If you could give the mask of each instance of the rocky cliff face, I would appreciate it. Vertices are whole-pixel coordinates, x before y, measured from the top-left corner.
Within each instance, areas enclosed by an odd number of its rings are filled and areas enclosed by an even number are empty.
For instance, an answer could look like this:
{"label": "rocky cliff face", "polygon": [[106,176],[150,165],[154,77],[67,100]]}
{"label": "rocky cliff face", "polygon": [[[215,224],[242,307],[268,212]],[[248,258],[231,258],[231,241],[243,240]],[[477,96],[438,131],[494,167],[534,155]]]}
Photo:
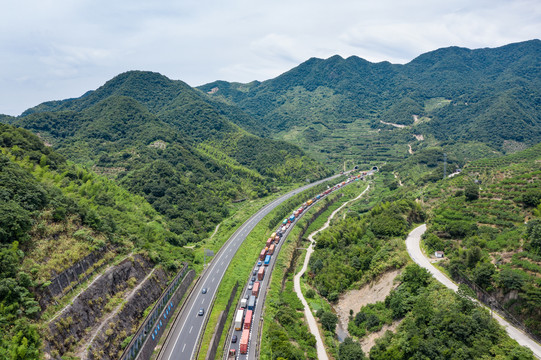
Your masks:
{"label": "rocky cliff face", "polygon": [[[165,273],[160,269],[156,271],[141,284],[142,280],[151,272],[154,264],[140,255],[134,255],[107,271],[72,302],[57,318],[50,322],[46,342],[45,349],[50,358],[60,359],[63,354],[72,355],[80,347],[93,339],[97,339],[99,344],[117,344],[113,340],[131,332],[132,323],[140,319],[145,308],[158,298],[167,281]],[[117,316],[113,316],[109,319],[107,315],[116,309],[120,310]],[[130,297],[126,298],[128,293],[132,290],[137,289]],[[104,320],[109,323],[104,325]],[[136,292],[139,296],[133,296]]]}
{"label": "rocky cliff face", "polygon": [[160,296],[167,285],[167,280],[165,272],[161,269],[157,269],[150,277],[146,279],[132,295],[126,301],[119,312],[106,321],[90,345],[87,355],[82,358],[93,360],[107,360],[118,359],[122,353],[122,343],[128,336],[133,335],[136,331],[145,309],[152,305]]}
{"label": "rocky cliff face", "polygon": [[81,277],[87,276],[88,272],[95,271],[96,266],[105,254],[106,249],[105,247],[91,253],[52,279],[50,285],[43,290],[39,289],[35,290],[40,306],[43,310],[56,298],[63,296],[66,290],[70,288],[74,283],[78,283]]}

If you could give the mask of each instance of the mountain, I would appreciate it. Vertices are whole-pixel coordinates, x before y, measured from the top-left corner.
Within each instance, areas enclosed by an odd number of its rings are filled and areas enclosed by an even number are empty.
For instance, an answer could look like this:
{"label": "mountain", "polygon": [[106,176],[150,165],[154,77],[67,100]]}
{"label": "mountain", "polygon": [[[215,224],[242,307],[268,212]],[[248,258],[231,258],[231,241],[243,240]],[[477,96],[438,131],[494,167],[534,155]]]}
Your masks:
{"label": "mountain", "polygon": [[[47,333],[52,315],[85,291],[88,284],[75,291],[69,291],[100,272],[103,266],[107,267],[136,254],[140,261],[151,253],[152,261],[144,261],[161,266],[169,275],[174,274],[184,261],[193,261],[192,250],[170,244],[181,240],[180,236],[171,232],[164,218],[142,197],[128,192],[113,181],[72,164],[29,131],[0,123],[0,251],[0,359],[44,359],[44,340],[50,339]],[[97,296],[107,296],[125,286],[123,282],[100,290]],[[91,314],[96,308],[91,301],[85,310]],[[88,316],[84,320],[90,323],[97,321],[99,317]],[[142,314],[135,314],[133,320],[140,320]],[[55,292],[51,296],[48,290],[52,287]],[[51,286],[52,280],[57,287]]]}
{"label": "mountain", "polygon": [[[372,63],[355,56],[344,59],[337,55],[325,60],[312,58],[278,77],[259,83],[244,84],[216,82],[198,87],[210,97],[235,104],[273,130],[278,138],[294,141],[319,159],[332,163],[343,161],[343,155],[357,162],[375,162],[399,160],[407,157],[408,145],[428,146],[447,141],[465,143],[478,140],[498,151],[507,151],[541,142],[541,116],[537,108],[541,98],[541,40],[532,40],[492,49],[470,49],[455,47],[443,48],[421,55],[405,65],[397,65],[386,62]],[[434,142],[420,140],[419,135]],[[381,149],[376,152],[372,151],[375,146]]]}
{"label": "mountain", "polygon": [[277,190],[280,184],[315,179],[328,174],[327,170],[306,155],[297,147],[284,142],[256,136],[236,125],[225,114],[236,114],[237,119],[243,117],[240,112],[222,106],[221,110],[216,108],[197,91],[180,81],[172,81],[157,73],[134,71],[117,76],[96,90],[87,93],[80,98],[45,103],[25,111],[19,118],[11,118],[9,122],[33,131],[69,160],[91,167],[94,171],[115,178],[127,189],[143,196],[170,221],[171,230],[184,236],[182,242],[198,240],[214,228],[219,221],[229,214],[231,201],[260,197]]}

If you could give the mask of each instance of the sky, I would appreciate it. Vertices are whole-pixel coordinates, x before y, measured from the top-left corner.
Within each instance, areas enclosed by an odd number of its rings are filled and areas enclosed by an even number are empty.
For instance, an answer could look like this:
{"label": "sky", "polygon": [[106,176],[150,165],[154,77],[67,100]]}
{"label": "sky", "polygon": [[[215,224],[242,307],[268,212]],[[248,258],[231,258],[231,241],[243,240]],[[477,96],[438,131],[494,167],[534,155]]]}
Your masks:
{"label": "sky", "polygon": [[387,61],[404,64],[423,53],[443,47],[456,46],[471,48],[497,47],[511,43],[541,38],[541,0],[451,0],[445,1],[423,0],[283,0],[260,1],[234,0],[157,0],[4,0],[0,14],[0,114],[18,115],[28,108],[45,101],[79,97],[87,91],[96,89],[115,76],[128,70],[145,70],[158,72],[174,80],[181,80],[194,87],[217,80],[241,82],[261,81],[276,77],[312,57],[327,58],[337,54],[345,58],[354,55],[373,62]]}

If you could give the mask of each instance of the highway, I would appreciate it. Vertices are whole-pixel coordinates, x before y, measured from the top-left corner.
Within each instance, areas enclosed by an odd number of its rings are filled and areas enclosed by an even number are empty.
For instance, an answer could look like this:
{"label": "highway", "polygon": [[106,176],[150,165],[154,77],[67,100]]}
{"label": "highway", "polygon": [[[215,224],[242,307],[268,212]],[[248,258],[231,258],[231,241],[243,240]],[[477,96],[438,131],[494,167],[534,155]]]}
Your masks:
{"label": "highway", "polygon": [[[256,359],[259,355],[258,348],[259,348],[258,344],[261,339],[259,337],[262,324],[262,315],[271,276],[277,256],[281,249],[282,244],[285,243],[290,232],[296,224],[299,218],[303,216],[308,211],[309,207],[308,206],[301,214],[288,228],[282,237],[274,252],[269,265],[266,270],[264,279],[260,283],[260,289],[253,314],[252,323],[250,330],[250,340],[248,344],[248,350],[247,354],[240,354],[240,339],[242,334],[242,330],[235,330],[233,326],[230,326],[229,333],[227,340],[229,342],[228,349],[235,349],[236,353],[236,360]],[[233,335],[237,336],[237,343],[231,343],[231,339]],[[243,295],[251,295],[251,291],[245,289]],[[258,259],[254,259],[254,266],[252,269],[256,268]],[[240,308],[240,299],[239,302],[234,310],[235,311]],[[372,175],[374,171],[369,171],[367,175]],[[326,197],[324,195],[319,201],[320,201]]]}
{"label": "highway", "polygon": [[[427,228],[425,223],[411,231],[406,240],[406,246],[412,260],[420,266],[426,269],[440,282],[448,288],[456,292],[458,291],[458,286],[430,263],[430,262],[423,253],[420,247],[420,243],[421,237]],[[500,325],[504,327],[510,337],[517,341],[521,345],[529,348],[537,358],[541,359],[541,345],[537,343],[522,331],[514,326],[503,318],[496,312],[492,312],[494,317]],[[478,302],[482,306],[488,309],[486,306]]]}
{"label": "highway", "polygon": [[[158,359],[163,360],[190,360],[194,358],[198,341],[204,331],[206,320],[211,310],[211,306],[222,278],[231,260],[246,237],[262,219],[280,204],[295,195],[314,186],[341,176],[337,174],[328,178],[314,182],[294,190],[266,205],[243,224],[237,230],[214,257],[211,263],[203,272],[199,280],[189,295],[181,312],[177,318],[160,352]],[[205,309],[202,317],[197,314],[201,308]],[[203,287],[208,289],[207,294],[202,294]]]}
{"label": "highway", "polygon": [[[254,345],[257,343],[259,333],[260,321],[262,317],[263,306],[265,301],[266,294],[269,284],[274,266],[277,256],[272,256],[269,264],[266,268],[265,276],[264,276],[263,281],[260,281],[260,289],[253,315],[252,325],[250,331],[250,341],[248,347],[248,354],[244,355],[240,354],[240,341],[242,330],[236,331],[231,326],[230,331],[230,336],[226,339],[230,342],[233,334],[238,336],[238,341],[234,345],[232,342],[228,348],[236,350],[236,360],[255,359],[256,355],[257,346]],[[286,240],[295,223],[291,224],[283,235],[275,250],[274,254],[278,254],[282,245]],[[245,283],[244,289],[245,289],[240,298],[247,294],[251,295],[252,291],[246,289],[247,283]],[[240,308],[240,302],[234,307],[232,307],[231,311],[236,312],[236,310]],[[254,259],[254,269],[259,259]],[[252,275],[250,272],[250,279]]]}

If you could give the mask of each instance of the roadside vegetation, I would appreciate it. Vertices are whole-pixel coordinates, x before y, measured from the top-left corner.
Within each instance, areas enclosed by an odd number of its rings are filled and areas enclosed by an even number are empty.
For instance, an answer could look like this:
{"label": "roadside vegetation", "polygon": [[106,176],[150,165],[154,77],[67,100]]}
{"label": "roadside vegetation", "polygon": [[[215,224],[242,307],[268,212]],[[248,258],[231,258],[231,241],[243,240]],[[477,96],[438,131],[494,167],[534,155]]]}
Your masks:
{"label": "roadside vegetation", "polygon": [[[310,222],[313,216],[324,209],[335,208],[359,191],[359,183],[357,182],[331,194],[316,204],[301,217],[291,231],[278,256],[272,276],[270,287],[268,291],[265,305],[260,356],[264,359],[276,359],[280,358],[295,359],[317,359],[317,353],[315,348],[316,342],[315,338],[310,332],[304,318],[302,304],[293,290],[293,278],[303,261],[303,251],[298,249],[307,245],[305,238],[308,234],[308,229],[314,222]],[[319,215],[314,221],[319,221],[323,215]]]}
{"label": "roadside vegetation", "polygon": [[[36,136],[27,131],[7,125],[0,125],[0,191],[2,198],[0,205],[0,278],[0,326],[2,333],[0,340],[0,357],[14,359],[36,359],[41,357],[42,337],[40,327],[42,321],[49,318],[51,312],[43,312],[36,295],[49,285],[52,278],[90,253],[98,250],[103,251],[102,260],[109,263],[118,255],[127,254],[133,251],[141,252],[156,264],[161,264],[169,271],[175,271],[182,261],[190,261],[192,257],[190,250],[173,246],[167,239],[176,236],[168,228],[162,217],[140,196],[133,195],[110,180],[68,163],[57,153],[44,145]],[[80,284],[71,284],[72,296]]]}
{"label": "roadside vegetation", "polygon": [[[233,287],[238,280],[239,284],[239,289],[233,303],[237,304],[240,298],[244,293],[244,289],[252,269],[257,261],[262,245],[264,245],[266,240],[286,216],[299,207],[299,205],[326,189],[328,185],[334,185],[337,180],[316,186],[292,197],[281,204],[265,217],[262,220],[249,234],[233,258],[227,270],[219,287],[213,307],[207,324],[198,358],[203,359],[206,355],[210,341],[217,323],[219,314],[224,310],[228,301]],[[226,326],[219,343],[223,345],[227,336],[228,329]],[[226,324],[230,324],[234,315],[234,311],[230,311],[227,319]],[[223,355],[222,352],[223,346],[219,346],[219,350],[217,354],[217,358]],[[285,244],[282,244],[281,254]],[[253,261],[247,261],[247,259],[253,259]]]}
{"label": "roadside vegetation", "polygon": [[541,237],[541,191],[538,185],[541,179],[538,163],[541,158],[541,146],[537,145],[524,151],[500,158],[496,161],[491,159],[481,160],[470,163],[464,169],[463,175],[448,180],[428,193],[433,208],[428,230],[424,237],[424,243],[430,253],[444,250],[445,260],[439,264],[456,280],[470,282],[479,296],[487,301],[491,297],[498,302],[492,305],[507,311],[522,322],[534,335],[541,337],[540,295],[541,285],[538,275],[540,271]]}

